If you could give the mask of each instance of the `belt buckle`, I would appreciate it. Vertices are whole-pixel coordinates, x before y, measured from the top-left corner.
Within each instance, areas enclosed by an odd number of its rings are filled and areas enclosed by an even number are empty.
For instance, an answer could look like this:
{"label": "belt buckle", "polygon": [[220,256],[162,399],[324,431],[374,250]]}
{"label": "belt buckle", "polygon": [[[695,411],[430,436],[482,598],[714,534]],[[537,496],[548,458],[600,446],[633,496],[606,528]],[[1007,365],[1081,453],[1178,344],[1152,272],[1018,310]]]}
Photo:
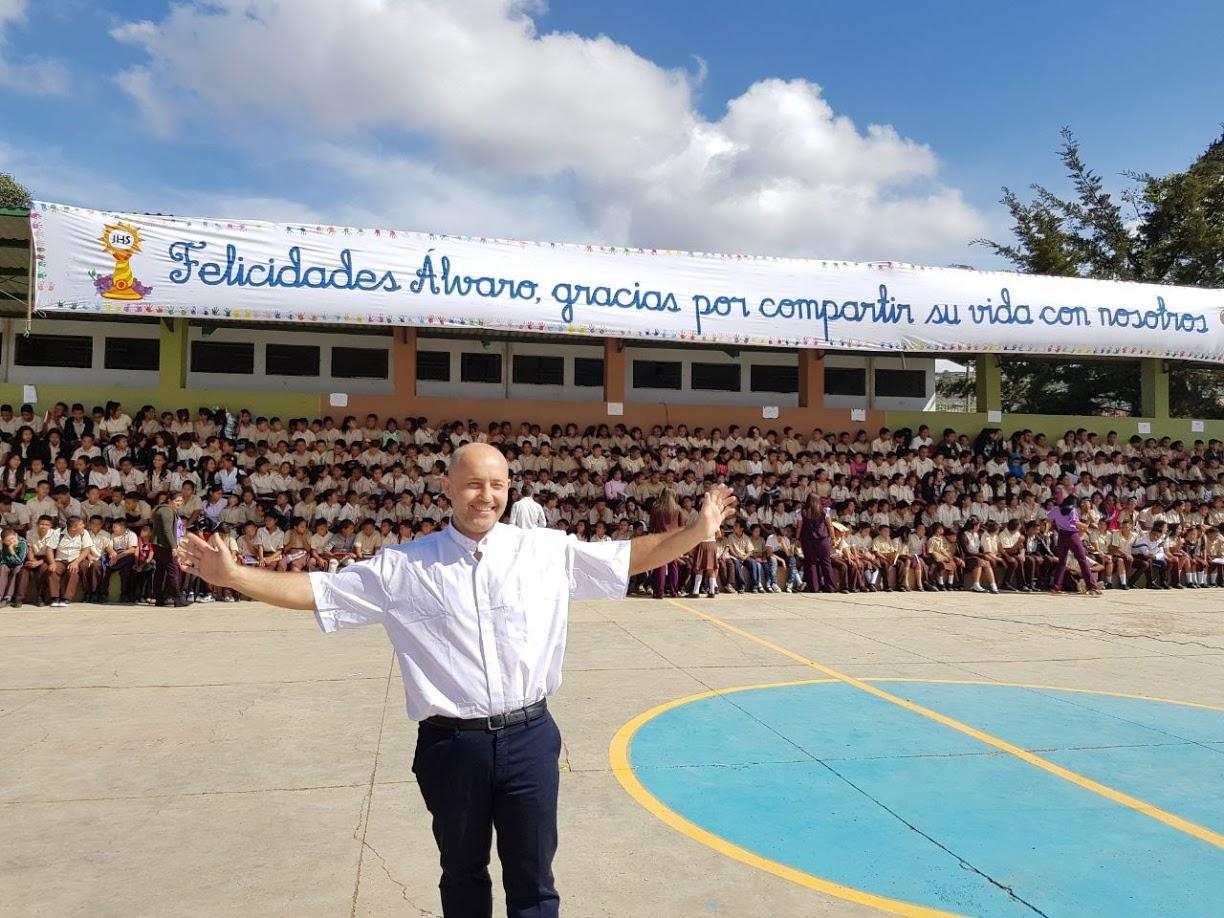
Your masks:
{"label": "belt buckle", "polygon": [[486,729],[491,732],[499,731],[506,727],[506,716],[504,713],[485,718],[486,722]]}

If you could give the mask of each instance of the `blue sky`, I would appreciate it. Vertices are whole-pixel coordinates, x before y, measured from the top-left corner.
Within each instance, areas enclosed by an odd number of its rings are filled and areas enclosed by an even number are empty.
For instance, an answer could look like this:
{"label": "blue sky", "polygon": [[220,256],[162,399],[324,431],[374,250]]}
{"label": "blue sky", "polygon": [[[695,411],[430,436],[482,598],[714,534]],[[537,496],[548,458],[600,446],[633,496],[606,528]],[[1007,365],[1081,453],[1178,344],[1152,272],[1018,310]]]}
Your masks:
{"label": "blue sky", "polygon": [[0,0],[1,170],[12,171],[41,197],[106,208],[399,226],[414,229],[842,257],[994,264],[969,238],[1006,232],[998,189],[1037,181],[1064,188],[1055,152],[1061,125],[1073,127],[1092,166],[1111,177],[1126,169],[1161,172],[1186,166],[1221,129],[1224,74],[1218,63],[1224,4],[1204,2],[979,4],[714,2],[554,2],[402,0],[226,0],[214,3],[118,2]]}

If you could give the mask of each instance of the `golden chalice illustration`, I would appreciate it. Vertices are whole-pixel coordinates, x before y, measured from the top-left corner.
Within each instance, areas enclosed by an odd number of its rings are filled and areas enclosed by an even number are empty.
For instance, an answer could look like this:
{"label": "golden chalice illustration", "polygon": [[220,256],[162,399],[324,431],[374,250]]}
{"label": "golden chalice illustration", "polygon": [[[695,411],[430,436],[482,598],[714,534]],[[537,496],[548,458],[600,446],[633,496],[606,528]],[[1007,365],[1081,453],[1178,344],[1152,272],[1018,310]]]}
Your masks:
{"label": "golden chalice illustration", "polygon": [[113,300],[141,300],[143,295],[133,274],[130,262],[131,257],[141,249],[141,242],[139,230],[133,226],[123,223],[105,225],[100,241],[103,246],[116,261],[109,289],[101,291],[102,297]]}

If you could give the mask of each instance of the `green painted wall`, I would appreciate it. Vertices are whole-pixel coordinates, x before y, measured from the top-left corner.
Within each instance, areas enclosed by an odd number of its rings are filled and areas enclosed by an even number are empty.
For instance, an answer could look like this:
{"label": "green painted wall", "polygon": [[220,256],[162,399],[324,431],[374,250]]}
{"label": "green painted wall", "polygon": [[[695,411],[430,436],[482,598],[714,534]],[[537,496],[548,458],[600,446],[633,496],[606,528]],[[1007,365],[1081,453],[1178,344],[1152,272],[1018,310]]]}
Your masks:
{"label": "green painted wall", "polygon": [[[157,387],[134,388],[118,387],[37,385],[39,411],[47,411],[56,401],[81,402],[89,409],[113,399],[120,400],[130,415],[145,404],[152,404],[160,411],[188,408],[194,415],[198,407],[224,405],[234,412],[248,407],[253,413],[281,417],[318,417],[323,410],[322,393],[293,393],[247,390],[189,390],[184,385],[188,360],[188,334],[186,321],[179,319],[160,322],[160,369]],[[1217,438],[1224,439],[1224,421],[1205,421],[1203,432],[1192,432],[1190,419],[1095,417],[1004,414],[1002,424],[988,424],[986,412],[942,412],[890,411],[868,415],[873,419],[867,426],[886,425],[893,428],[927,425],[937,434],[947,426],[973,435],[986,426],[1000,426],[1006,434],[1027,428],[1057,439],[1067,430],[1081,427],[1102,433],[1115,429],[1123,440],[1138,433],[1138,421],[1150,423],[1150,436],[1187,440]],[[1167,411],[1167,375],[1160,360],[1141,361],[1145,408]],[[997,361],[989,359],[979,397],[989,402],[999,398],[1000,379]],[[0,384],[0,401],[18,406],[22,401],[21,384]],[[364,409],[385,413],[382,396],[377,407],[371,405]],[[334,409],[333,416],[359,412],[349,409]],[[694,406],[695,413],[707,412],[712,406]],[[863,425],[847,421],[845,430]]]}
{"label": "green painted wall", "polygon": [[[313,418],[319,416],[321,397],[319,393],[289,393],[270,391],[189,389],[185,385],[188,356],[188,325],[184,319],[162,320],[159,327],[160,355],[158,385],[154,387],[119,387],[37,385],[37,410],[45,411],[58,401],[83,403],[87,410],[111,400],[119,400],[131,416],[145,404],[154,405],[159,411],[188,408],[194,419],[198,407],[223,405],[236,413],[243,408],[250,408],[254,413],[268,416]],[[15,409],[23,402],[23,385],[0,383],[0,402],[12,404]]]}
{"label": "green painted wall", "polygon": [[[36,386],[38,396],[37,411],[44,412],[59,400],[67,403],[82,402],[87,411],[96,405],[103,405],[110,400],[119,400],[131,416],[144,404],[153,404],[159,411],[189,408],[194,419],[198,407],[223,405],[236,412],[242,408],[249,408],[255,413],[282,417],[318,417],[320,409],[320,395],[310,393],[284,393],[243,390],[210,390],[174,388],[142,388],[82,386],[56,386],[40,384]],[[0,402],[12,404],[15,410],[22,402],[22,385],[0,383]],[[343,409],[336,409],[337,414],[348,413]]]}
{"label": "green painted wall", "polygon": [[[1204,432],[1192,432],[1190,419],[1166,419],[1126,417],[1033,415],[1023,414],[1004,414],[1001,423],[988,423],[986,412],[942,412],[888,411],[886,424],[893,429],[904,427],[914,429],[923,424],[929,426],[937,439],[942,430],[949,427],[973,435],[985,427],[1000,427],[1006,436],[1017,430],[1028,429],[1044,434],[1049,438],[1061,437],[1066,430],[1082,428],[1104,434],[1110,430],[1116,430],[1123,441],[1133,435],[1160,437],[1166,436],[1191,442],[1196,439],[1224,438],[1224,420],[1204,421]],[[1138,422],[1145,422],[1151,425],[1151,434],[1139,434]]]}

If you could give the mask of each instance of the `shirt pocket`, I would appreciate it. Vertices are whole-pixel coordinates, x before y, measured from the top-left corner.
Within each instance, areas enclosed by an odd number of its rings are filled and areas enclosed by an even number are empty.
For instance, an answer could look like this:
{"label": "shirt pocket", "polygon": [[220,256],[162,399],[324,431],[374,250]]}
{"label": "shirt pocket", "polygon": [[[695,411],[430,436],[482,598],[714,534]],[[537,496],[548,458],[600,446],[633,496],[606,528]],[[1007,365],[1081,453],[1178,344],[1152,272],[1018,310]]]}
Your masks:
{"label": "shirt pocket", "polygon": [[492,610],[495,620],[501,622],[509,639],[518,642],[525,642],[529,640],[534,623],[549,614],[548,586],[549,578],[545,572],[524,569],[519,568],[504,584],[498,594],[492,597]]}
{"label": "shirt pocket", "polygon": [[453,645],[460,635],[452,632],[454,623],[444,601],[444,595],[433,580],[423,577],[416,577],[409,581],[404,591],[406,601],[395,602],[394,626],[412,645],[425,655],[417,658],[417,662],[439,667],[447,671],[451,665]]}
{"label": "shirt pocket", "polygon": [[509,640],[518,643],[526,643],[530,637],[527,608],[520,602],[492,606],[493,619],[501,623]]}
{"label": "shirt pocket", "polygon": [[494,622],[499,622],[506,631],[506,637],[518,644],[524,644],[530,638],[529,609],[535,604],[531,599],[531,587],[529,575],[517,574],[507,579],[502,589],[493,599],[491,608]]}
{"label": "shirt pocket", "polygon": [[406,590],[407,602],[402,604],[398,618],[406,624],[416,622],[432,622],[435,626],[446,616],[445,594],[440,583],[426,574],[411,577]]}

